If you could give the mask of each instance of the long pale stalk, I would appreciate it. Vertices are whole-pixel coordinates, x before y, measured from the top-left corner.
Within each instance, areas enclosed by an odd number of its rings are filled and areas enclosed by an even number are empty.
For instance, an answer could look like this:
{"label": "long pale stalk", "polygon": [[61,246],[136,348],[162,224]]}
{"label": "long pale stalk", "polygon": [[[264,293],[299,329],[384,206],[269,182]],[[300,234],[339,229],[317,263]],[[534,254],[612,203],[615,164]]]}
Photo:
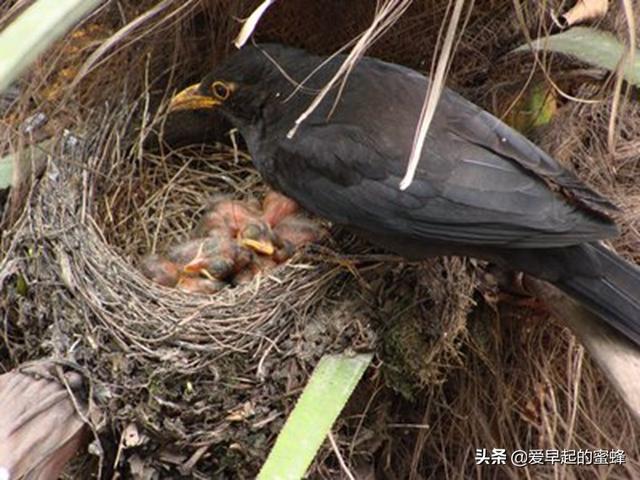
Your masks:
{"label": "long pale stalk", "polygon": [[21,75],[30,64],[54,42],[70,29],[88,13],[98,5],[103,0],[38,0],[0,33],[0,92],[4,91],[15,79]]}

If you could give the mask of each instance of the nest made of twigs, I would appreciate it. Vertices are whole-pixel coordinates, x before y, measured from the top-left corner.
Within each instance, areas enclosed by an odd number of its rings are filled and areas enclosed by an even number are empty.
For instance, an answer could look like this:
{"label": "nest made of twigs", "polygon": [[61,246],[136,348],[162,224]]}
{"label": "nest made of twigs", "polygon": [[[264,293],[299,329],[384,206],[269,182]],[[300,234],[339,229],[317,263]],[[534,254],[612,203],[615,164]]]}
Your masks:
{"label": "nest made of twigs", "polygon": [[[325,246],[295,257],[289,263],[258,277],[250,285],[226,289],[214,296],[192,296],[152,284],[136,270],[137,253],[188,233],[203,192],[244,191],[257,180],[244,162],[234,173],[235,154],[215,151],[208,159],[217,163],[219,170],[190,170],[190,163],[154,164],[153,157],[142,163],[140,178],[133,179],[125,167],[111,169],[123,173],[109,197],[93,192],[103,177],[99,172],[83,181],[81,164],[91,168],[91,146],[76,151],[52,156],[47,171],[35,191],[13,238],[10,254],[25,261],[19,270],[30,290],[19,303],[45,309],[48,328],[29,327],[27,345],[39,344],[39,354],[67,357],[83,367],[99,397],[98,405],[121,432],[131,423],[146,434],[141,446],[153,464],[169,453],[182,455],[187,463],[190,453],[208,444],[211,453],[196,466],[200,472],[218,471],[234,457],[238,471],[251,476],[281,424],[287,410],[319,357],[326,352],[374,349],[376,335],[372,323],[383,312],[371,313],[378,304],[390,315],[402,315],[403,322],[420,323],[429,336],[413,334],[422,349],[441,364],[457,350],[452,345],[462,331],[474,282],[465,278],[462,263],[448,261],[449,268],[417,288],[414,283],[425,267],[406,267],[396,261],[384,263],[360,244],[346,257]],[[424,361],[421,377],[436,379],[439,369]],[[98,222],[111,223],[110,236],[122,243],[110,244]],[[119,199],[131,181],[131,198]],[[349,246],[350,238],[343,234],[342,248]],[[394,262],[397,271],[387,271]]]}

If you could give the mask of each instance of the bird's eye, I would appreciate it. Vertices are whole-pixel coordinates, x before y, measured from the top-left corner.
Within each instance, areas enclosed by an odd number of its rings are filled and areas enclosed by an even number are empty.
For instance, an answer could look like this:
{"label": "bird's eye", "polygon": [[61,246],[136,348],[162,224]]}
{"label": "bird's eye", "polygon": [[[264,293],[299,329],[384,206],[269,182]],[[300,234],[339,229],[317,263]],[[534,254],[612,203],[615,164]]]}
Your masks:
{"label": "bird's eye", "polygon": [[258,239],[261,233],[259,228],[257,225],[253,224],[248,224],[245,228],[242,233],[242,237],[249,239]]}
{"label": "bird's eye", "polygon": [[220,100],[226,100],[230,94],[230,90],[225,83],[220,81],[215,81],[211,88],[214,95]]}

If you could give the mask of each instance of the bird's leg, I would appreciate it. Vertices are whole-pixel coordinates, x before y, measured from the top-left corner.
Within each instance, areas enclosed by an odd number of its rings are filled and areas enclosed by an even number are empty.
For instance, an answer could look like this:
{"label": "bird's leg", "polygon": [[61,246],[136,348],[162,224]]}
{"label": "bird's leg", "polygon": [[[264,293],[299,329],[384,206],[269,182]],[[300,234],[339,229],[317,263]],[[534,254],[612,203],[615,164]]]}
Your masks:
{"label": "bird's leg", "polygon": [[548,310],[544,302],[532,294],[526,287],[524,274],[520,272],[510,271],[506,271],[493,264],[488,264],[484,271],[484,275],[481,278],[481,283],[479,288],[488,304],[495,309],[499,303],[504,303],[521,308],[525,307],[537,312],[547,314]]}

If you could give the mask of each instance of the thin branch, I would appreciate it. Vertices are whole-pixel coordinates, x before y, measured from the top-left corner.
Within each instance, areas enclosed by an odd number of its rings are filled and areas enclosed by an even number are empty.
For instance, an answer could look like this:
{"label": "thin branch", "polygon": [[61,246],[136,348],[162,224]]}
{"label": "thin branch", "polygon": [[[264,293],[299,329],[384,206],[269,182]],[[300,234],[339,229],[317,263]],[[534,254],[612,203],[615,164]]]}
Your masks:
{"label": "thin branch", "polygon": [[234,41],[234,44],[238,49],[245,45],[247,41],[253,33],[261,18],[270,6],[274,4],[277,0],[264,0],[251,14],[244,22],[243,26]]}
{"label": "thin branch", "polygon": [[346,77],[371,44],[395,22],[406,10],[411,4],[413,0],[387,0],[380,8],[369,27],[363,33],[352,50],[336,73],[315,98],[309,107],[298,117],[293,128],[288,132],[287,137],[292,138],[295,134],[300,124],[306,120],[322,101],[337,82]]}
{"label": "thin branch", "polygon": [[356,479],[349,469],[344,460],[341,454],[338,446],[331,432],[328,433],[328,438],[341,468],[347,477],[351,480],[356,480]]}

